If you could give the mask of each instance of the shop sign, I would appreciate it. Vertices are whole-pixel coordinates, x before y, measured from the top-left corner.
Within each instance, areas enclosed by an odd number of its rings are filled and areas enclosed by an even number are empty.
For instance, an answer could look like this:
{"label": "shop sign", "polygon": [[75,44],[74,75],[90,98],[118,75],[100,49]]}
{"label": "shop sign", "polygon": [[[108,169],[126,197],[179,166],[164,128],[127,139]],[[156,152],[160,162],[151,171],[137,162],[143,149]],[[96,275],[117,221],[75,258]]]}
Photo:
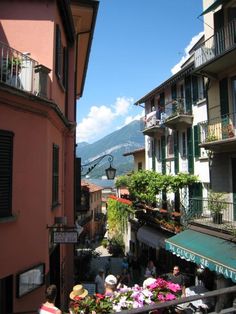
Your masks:
{"label": "shop sign", "polygon": [[215,261],[189,251],[182,248],[166,242],[166,249],[170,251],[173,254],[188,261],[192,262],[198,265],[209,268],[212,271],[214,271],[222,275],[227,278],[229,278],[233,281],[236,282],[236,272],[235,270],[218,263]]}
{"label": "shop sign", "polygon": [[77,243],[78,241],[78,235],[77,231],[54,231],[53,234],[53,243],[56,244],[70,244]]}

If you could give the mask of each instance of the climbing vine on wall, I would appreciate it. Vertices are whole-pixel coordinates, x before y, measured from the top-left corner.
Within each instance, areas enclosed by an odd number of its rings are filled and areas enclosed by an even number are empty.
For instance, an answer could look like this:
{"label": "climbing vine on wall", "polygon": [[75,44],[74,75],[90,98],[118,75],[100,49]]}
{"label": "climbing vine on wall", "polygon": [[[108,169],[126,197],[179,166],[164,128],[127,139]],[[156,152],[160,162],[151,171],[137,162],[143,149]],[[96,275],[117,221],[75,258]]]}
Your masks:
{"label": "climbing vine on wall", "polygon": [[107,216],[107,220],[109,227],[109,233],[111,236],[114,235],[122,234],[127,230],[129,215],[133,213],[134,212],[131,206],[120,202],[116,200],[112,199],[108,200]]}

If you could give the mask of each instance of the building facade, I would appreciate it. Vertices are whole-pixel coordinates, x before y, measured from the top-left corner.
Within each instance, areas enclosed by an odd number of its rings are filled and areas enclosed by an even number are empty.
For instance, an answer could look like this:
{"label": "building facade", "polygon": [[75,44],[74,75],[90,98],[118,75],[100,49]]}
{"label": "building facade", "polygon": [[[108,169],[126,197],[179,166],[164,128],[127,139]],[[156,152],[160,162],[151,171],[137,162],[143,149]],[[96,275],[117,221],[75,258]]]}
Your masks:
{"label": "building facade", "polygon": [[74,283],[74,245],[55,243],[53,239],[53,232],[63,225],[74,226],[74,177],[76,100],[82,96],[98,5],[96,1],[56,1],[0,1],[0,48],[1,52],[0,63],[0,228],[1,245],[0,290],[1,297],[0,312],[6,313],[36,311],[38,306],[44,301],[45,284],[56,283],[58,290],[57,305],[67,310],[68,294]]}

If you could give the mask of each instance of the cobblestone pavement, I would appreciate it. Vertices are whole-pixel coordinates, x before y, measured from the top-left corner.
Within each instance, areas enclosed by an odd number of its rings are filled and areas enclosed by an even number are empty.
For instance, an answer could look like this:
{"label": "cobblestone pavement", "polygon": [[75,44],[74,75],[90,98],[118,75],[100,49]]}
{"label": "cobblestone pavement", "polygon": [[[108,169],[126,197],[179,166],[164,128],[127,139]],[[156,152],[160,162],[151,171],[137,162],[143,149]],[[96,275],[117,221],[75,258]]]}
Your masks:
{"label": "cobblestone pavement", "polygon": [[[98,272],[98,270],[102,268],[105,270],[105,266],[107,262],[109,257],[110,257],[111,261],[110,273],[116,276],[117,275],[121,274],[122,270],[122,257],[112,257],[107,250],[107,249],[100,245],[98,245],[95,249],[96,252],[100,254],[100,256],[92,259],[91,264],[91,269],[93,270],[95,277]],[[135,274],[133,277],[131,273],[131,285],[138,284],[142,284],[142,283],[144,279],[144,270],[145,269],[141,268],[140,272]]]}
{"label": "cobblestone pavement", "polygon": [[111,262],[110,273],[116,275],[120,274],[122,270],[122,258],[118,257],[112,257],[107,250],[107,249],[102,246],[98,246],[95,250],[96,252],[100,254],[100,256],[92,259],[91,264],[91,269],[97,274],[99,269],[102,268],[105,270],[105,266],[107,262],[109,257],[111,258]]}

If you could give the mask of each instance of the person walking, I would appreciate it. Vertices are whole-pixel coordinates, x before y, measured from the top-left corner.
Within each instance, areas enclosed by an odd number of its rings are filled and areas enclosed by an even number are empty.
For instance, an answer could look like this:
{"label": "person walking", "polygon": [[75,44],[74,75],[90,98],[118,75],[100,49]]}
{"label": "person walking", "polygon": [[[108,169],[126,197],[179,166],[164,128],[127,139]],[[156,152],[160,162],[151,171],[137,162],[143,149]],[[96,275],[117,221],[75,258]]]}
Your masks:
{"label": "person walking", "polygon": [[95,278],[96,290],[96,292],[100,294],[104,294],[105,289],[104,282],[105,277],[104,276],[104,271],[103,269],[99,269],[98,273]]}
{"label": "person walking", "polygon": [[117,278],[113,275],[112,274],[108,275],[105,279],[105,295],[111,295],[116,291],[117,285]]}
{"label": "person walking", "polygon": [[62,314],[61,310],[55,306],[55,302],[57,294],[57,289],[56,285],[52,285],[48,286],[45,292],[45,299],[46,299],[45,303],[43,303],[39,309],[39,314]]}
{"label": "person walking", "polygon": [[148,263],[147,267],[146,268],[144,276],[145,278],[149,278],[151,277],[155,278],[157,274],[156,273],[156,268],[152,260],[151,259]]}

